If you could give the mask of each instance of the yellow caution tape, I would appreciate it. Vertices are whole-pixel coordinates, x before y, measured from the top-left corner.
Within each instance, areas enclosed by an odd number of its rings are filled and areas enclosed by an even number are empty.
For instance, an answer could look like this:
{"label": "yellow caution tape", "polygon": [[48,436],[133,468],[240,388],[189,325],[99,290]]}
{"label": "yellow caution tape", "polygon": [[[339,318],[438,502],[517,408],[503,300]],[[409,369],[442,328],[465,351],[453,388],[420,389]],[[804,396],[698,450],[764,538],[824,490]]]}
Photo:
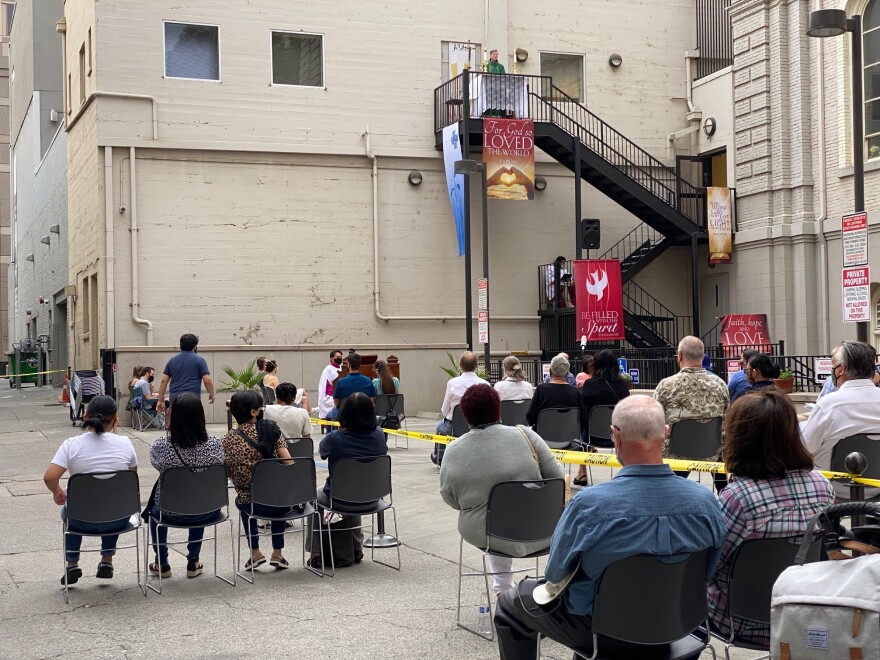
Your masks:
{"label": "yellow caution tape", "polygon": [[53,370],[51,371],[47,371],[27,373],[17,374],[10,374],[0,375],[0,379],[5,378],[13,378],[20,377],[24,378],[32,376],[48,374],[57,373],[63,373],[67,370]]}
{"label": "yellow caution tape", "polygon": [[[623,468],[615,454],[552,449],[551,453],[562,463],[568,464],[615,468]],[[668,465],[675,471],[689,471],[709,473],[726,473],[724,463],[707,461],[695,461],[684,459],[664,459],[664,463]],[[401,430],[383,429],[386,434],[416,439],[441,444],[450,444],[456,437],[449,436]],[[880,479],[873,479],[857,477],[844,472],[820,471],[829,480],[851,480],[862,485],[880,488]],[[310,419],[315,424],[321,424],[338,426],[339,422],[317,419]]]}

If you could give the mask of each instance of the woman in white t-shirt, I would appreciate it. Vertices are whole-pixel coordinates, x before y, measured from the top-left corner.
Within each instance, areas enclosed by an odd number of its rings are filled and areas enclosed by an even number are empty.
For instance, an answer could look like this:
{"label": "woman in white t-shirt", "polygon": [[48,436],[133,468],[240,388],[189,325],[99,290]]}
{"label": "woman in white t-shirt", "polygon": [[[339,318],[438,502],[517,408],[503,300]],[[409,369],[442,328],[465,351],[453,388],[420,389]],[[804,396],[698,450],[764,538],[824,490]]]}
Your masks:
{"label": "woman in white t-shirt", "polygon": [[511,355],[503,359],[502,366],[505,373],[505,378],[495,383],[494,387],[498,393],[501,400],[525,400],[532,399],[534,391],[532,384],[525,380],[524,377],[521,363],[515,356]]}
{"label": "woman in white t-shirt", "polygon": [[[60,480],[66,471],[72,475],[83,473],[108,472],[127,470],[137,471],[137,456],[129,438],[114,433],[118,425],[116,401],[107,395],[95,396],[89,403],[82,424],[85,434],[66,439],[57,451],[44,475],[44,482],[53,495],[55,503],[62,506],[61,517],[66,520],[66,490],[60,486]],[[109,579],[113,577],[113,557],[115,553],[118,534],[109,533],[125,528],[128,522],[127,518],[103,523],[86,523],[70,519],[68,523],[70,531],[92,534],[107,534],[101,536],[101,558],[96,574],[97,578]],[[66,535],[66,573],[61,579],[62,585],[76,583],[83,574],[78,565],[82,537],[76,534]]]}
{"label": "woman in white t-shirt", "polygon": [[279,383],[276,389],[276,404],[265,406],[264,418],[276,422],[280,429],[284,438],[297,438],[310,437],[311,429],[311,424],[308,411],[294,405],[298,388],[290,382]]}

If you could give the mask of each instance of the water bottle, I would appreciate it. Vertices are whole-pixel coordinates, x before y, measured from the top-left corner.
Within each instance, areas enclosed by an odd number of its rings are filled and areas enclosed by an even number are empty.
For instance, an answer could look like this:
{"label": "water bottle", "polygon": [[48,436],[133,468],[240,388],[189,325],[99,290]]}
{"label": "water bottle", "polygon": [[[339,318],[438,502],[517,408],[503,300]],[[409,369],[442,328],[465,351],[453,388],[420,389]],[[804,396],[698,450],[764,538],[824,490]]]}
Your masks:
{"label": "water bottle", "polygon": [[477,619],[477,630],[482,634],[489,635],[492,631],[490,617],[490,605],[486,604],[478,606]]}

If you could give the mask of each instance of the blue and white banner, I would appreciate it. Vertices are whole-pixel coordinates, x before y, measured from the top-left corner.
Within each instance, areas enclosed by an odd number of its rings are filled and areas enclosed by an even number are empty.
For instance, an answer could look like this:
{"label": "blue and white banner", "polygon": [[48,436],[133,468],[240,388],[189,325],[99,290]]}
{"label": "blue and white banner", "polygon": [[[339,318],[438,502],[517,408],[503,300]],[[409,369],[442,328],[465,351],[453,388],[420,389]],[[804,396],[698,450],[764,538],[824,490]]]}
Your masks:
{"label": "blue and white banner", "polygon": [[465,176],[461,174],[456,175],[454,171],[454,163],[462,158],[461,140],[457,123],[443,128],[443,149],[447,186],[456,229],[456,233],[458,242],[459,256],[463,256],[465,252],[464,219],[464,196]]}

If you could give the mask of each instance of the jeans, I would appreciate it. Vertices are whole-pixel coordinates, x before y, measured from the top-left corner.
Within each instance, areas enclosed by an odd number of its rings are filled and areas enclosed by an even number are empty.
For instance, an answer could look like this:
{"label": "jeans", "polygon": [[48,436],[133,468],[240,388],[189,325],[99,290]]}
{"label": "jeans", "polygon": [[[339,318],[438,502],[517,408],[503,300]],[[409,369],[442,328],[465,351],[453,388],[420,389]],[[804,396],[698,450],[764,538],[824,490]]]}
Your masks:
{"label": "jeans", "polygon": [[[240,510],[242,522],[245,526],[248,543],[251,550],[259,550],[259,536],[256,518],[247,518],[250,513],[253,506],[253,515],[271,518],[285,516],[292,510],[288,507],[278,507],[247,503],[242,505],[236,502],[236,507]],[[284,532],[286,528],[286,521],[271,521],[272,544],[273,550],[281,550],[284,546]]]}
{"label": "jeans", "polygon": [[[164,526],[160,527],[157,522],[160,512],[155,505],[151,508],[150,527],[153,540],[153,549],[160,567],[168,564],[168,548],[167,544],[168,528]],[[162,522],[174,525],[198,525],[213,522],[219,514],[220,510],[200,515],[186,515],[174,516],[166,514],[162,518]],[[204,534],[204,526],[188,529],[187,560],[198,560]]]}
{"label": "jeans", "polygon": [[437,435],[445,435],[450,436],[453,434],[453,430],[452,421],[447,419],[442,419],[438,424],[436,430]]}
{"label": "jeans", "polygon": [[129,522],[129,518],[100,523],[90,523],[67,519],[66,506],[63,506],[60,512],[61,519],[68,521],[68,531],[73,533],[65,534],[65,548],[67,561],[74,564],[79,561],[82,538],[79,533],[92,535],[101,533],[101,556],[115,556],[118,534],[110,534],[104,535],[105,532],[118,532],[125,528]]}

